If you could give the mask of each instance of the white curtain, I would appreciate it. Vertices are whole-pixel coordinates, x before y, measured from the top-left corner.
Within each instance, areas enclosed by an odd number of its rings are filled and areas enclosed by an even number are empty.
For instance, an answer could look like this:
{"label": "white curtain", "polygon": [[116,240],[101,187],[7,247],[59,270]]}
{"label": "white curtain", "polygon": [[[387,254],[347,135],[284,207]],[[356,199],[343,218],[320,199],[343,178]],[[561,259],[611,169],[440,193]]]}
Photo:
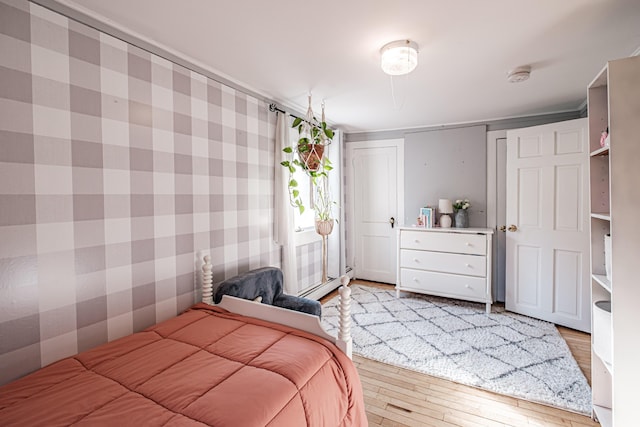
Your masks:
{"label": "white curtain", "polygon": [[327,153],[332,164],[333,169],[329,175],[329,183],[333,199],[338,204],[333,207],[333,216],[336,220],[333,231],[328,237],[328,277],[337,278],[346,273],[345,266],[344,242],[345,240],[344,231],[342,226],[345,222],[344,214],[346,209],[345,208],[343,186],[343,133],[339,130],[335,130],[335,135]]}
{"label": "white curtain", "polygon": [[281,256],[282,260],[281,264],[284,277],[284,293],[296,295],[298,290],[297,265],[294,229],[294,224],[293,211],[289,201],[288,185],[289,171],[280,164],[283,160],[290,160],[291,154],[284,153],[282,149],[289,145],[289,114],[277,112],[276,135],[275,172],[275,211],[274,236],[276,243],[282,246]]}

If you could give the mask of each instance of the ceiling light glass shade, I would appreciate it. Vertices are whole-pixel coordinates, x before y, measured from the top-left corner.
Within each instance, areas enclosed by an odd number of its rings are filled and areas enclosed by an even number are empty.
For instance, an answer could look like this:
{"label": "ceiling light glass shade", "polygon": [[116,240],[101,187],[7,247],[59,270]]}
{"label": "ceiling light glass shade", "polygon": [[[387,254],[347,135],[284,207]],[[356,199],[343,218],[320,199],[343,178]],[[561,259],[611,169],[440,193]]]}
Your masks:
{"label": "ceiling light glass shade", "polygon": [[417,43],[407,40],[399,40],[384,45],[381,49],[381,66],[383,71],[390,75],[402,75],[407,74],[414,70],[418,63],[418,47]]}

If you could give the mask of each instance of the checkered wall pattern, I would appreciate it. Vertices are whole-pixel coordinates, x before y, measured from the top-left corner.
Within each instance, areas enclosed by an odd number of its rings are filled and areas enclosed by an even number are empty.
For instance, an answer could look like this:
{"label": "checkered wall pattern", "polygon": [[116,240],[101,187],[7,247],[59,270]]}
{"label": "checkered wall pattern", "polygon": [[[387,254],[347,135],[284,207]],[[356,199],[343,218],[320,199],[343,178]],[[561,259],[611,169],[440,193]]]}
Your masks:
{"label": "checkered wall pattern", "polygon": [[141,329],[175,315],[195,302],[194,262],[202,249],[211,251],[215,281],[264,265],[280,265],[280,250],[273,242],[273,184],[275,115],[269,114],[264,103],[175,64],[24,0],[0,0],[0,367],[1,384],[61,358]]}
{"label": "checkered wall pattern", "polygon": [[322,241],[319,241],[296,247],[297,268],[298,286],[298,292],[302,293],[314,286],[322,283]]}

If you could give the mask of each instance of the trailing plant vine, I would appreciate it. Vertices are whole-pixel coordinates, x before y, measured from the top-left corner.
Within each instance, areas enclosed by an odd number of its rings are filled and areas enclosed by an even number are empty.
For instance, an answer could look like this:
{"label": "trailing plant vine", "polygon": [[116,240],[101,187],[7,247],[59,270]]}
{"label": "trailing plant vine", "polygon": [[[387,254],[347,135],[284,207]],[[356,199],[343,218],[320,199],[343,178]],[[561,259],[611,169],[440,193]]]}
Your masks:
{"label": "trailing plant vine", "polygon": [[289,173],[288,188],[291,207],[297,208],[301,215],[305,210],[304,203],[300,195],[299,184],[294,176],[298,168],[304,171],[310,177],[313,184],[313,207],[317,219],[324,220],[331,220],[331,209],[336,203],[332,201],[328,181],[328,173],[334,168],[325,152],[325,147],[331,143],[335,134],[333,130],[327,127],[324,115],[324,103],[322,114],[322,121],[318,122],[313,115],[310,98],[306,119],[296,118],[293,122],[291,127],[297,129],[299,137],[296,144],[284,148],[283,151],[293,157],[289,160],[281,161],[282,166],[288,169]]}

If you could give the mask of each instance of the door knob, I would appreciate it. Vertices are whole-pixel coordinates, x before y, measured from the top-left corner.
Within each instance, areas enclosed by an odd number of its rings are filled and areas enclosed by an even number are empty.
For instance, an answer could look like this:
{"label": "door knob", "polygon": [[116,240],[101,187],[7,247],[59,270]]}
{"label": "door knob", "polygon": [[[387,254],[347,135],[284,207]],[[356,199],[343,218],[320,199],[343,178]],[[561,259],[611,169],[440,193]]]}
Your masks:
{"label": "door knob", "polygon": [[508,231],[513,232],[517,231],[517,226],[512,224],[508,227]]}
{"label": "door knob", "polygon": [[504,226],[499,227],[499,231],[506,232],[506,225],[502,225]]}
{"label": "door knob", "polygon": [[394,216],[393,218],[392,216],[389,220],[390,225],[391,223],[391,228],[394,228],[395,220]]}

